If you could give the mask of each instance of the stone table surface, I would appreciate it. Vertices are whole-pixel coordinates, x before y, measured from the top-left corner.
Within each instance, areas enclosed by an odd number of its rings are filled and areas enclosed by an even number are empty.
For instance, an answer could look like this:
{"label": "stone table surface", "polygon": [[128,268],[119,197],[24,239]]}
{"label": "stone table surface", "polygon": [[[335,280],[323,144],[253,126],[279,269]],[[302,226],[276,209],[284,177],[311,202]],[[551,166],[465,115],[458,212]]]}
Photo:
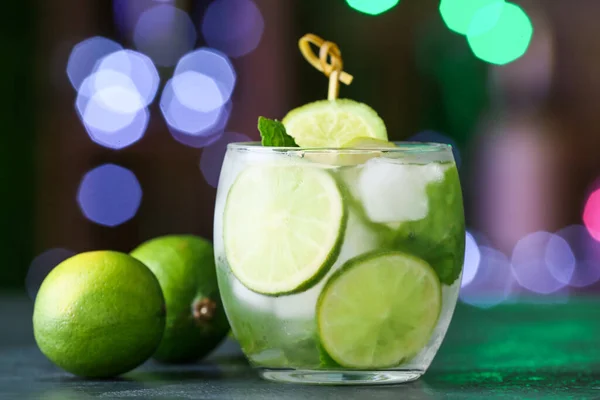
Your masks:
{"label": "stone table surface", "polygon": [[497,398],[532,399],[600,399],[600,298],[576,298],[562,304],[540,303],[508,304],[486,310],[459,305],[445,341],[429,371],[417,382],[392,386],[357,386],[341,387],[282,384],[264,381],[246,364],[234,342],[228,341],[205,362],[184,366],[164,366],[151,361],[118,379],[110,380],[84,380],[63,372],[48,361],[35,346],[31,324],[32,303],[24,297],[0,295],[0,399],[84,399],[93,398],[116,399],[310,399],[493,399]]}

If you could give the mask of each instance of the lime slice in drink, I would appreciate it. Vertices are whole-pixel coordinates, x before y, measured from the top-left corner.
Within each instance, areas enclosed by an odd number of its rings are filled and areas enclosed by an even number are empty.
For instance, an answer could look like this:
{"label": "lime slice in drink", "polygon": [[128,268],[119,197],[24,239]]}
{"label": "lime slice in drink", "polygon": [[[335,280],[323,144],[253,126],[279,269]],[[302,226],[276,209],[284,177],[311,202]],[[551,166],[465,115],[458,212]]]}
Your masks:
{"label": "lime slice in drink", "polygon": [[310,167],[265,165],[249,167],[240,174],[230,190],[224,213],[224,241],[226,254],[231,270],[241,283],[253,291],[269,295],[280,295],[300,291],[313,285],[323,276],[335,261],[344,232],[346,213],[340,190],[331,174],[322,169]]}
{"label": "lime slice in drink", "polygon": [[401,252],[376,252],[363,255],[350,260],[330,278],[320,296],[317,308],[317,324],[322,345],[330,356],[343,367],[362,369],[372,369],[398,366],[405,359],[417,353],[426,345],[437,321],[441,308],[441,287],[435,272],[425,261]]}
{"label": "lime slice in drink", "polygon": [[360,137],[375,138],[387,141],[387,133],[386,128],[382,120],[374,110],[365,104],[346,99],[324,100],[310,103],[290,111],[282,121],[288,134],[292,136],[300,147],[307,148],[323,147],[338,148],[355,138]]}
{"label": "lime slice in drink", "polygon": [[338,166],[350,166],[363,164],[373,158],[382,156],[383,154],[382,150],[397,147],[394,143],[389,141],[375,138],[365,137],[357,137],[345,143],[340,147],[343,149],[348,149],[369,150],[368,152],[352,151],[339,153],[333,152],[328,154],[330,158],[329,163]]}
{"label": "lime slice in drink", "polygon": [[393,148],[397,146],[394,143],[389,141],[375,138],[367,137],[356,137],[347,142],[340,147],[345,148],[368,149],[378,149]]}

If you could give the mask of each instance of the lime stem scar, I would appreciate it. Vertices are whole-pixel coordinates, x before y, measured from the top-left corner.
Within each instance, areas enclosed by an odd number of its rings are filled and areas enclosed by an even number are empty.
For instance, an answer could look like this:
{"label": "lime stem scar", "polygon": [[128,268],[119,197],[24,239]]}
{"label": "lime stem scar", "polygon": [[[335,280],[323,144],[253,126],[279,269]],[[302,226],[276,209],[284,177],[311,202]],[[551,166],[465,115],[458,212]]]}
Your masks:
{"label": "lime stem scar", "polygon": [[207,322],[211,320],[214,316],[217,306],[215,302],[209,298],[203,298],[194,302],[192,307],[192,311],[194,319],[198,322]]}

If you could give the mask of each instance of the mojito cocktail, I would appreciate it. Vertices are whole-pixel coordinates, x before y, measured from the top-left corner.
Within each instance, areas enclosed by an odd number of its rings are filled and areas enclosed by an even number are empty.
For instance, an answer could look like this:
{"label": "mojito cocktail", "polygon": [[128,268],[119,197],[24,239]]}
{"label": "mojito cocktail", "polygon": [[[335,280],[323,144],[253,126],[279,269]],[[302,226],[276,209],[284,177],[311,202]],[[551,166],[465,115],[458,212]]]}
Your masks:
{"label": "mojito cocktail", "polygon": [[[325,384],[398,383],[417,379],[428,368],[446,333],[457,299],[464,255],[465,228],[459,175],[449,145],[389,142],[385,123],[370,106],[350,99],[338,99],[339,83],[350,84],[354,78],[344,71],[340,49],[334,44],[309,33],[299,40],[300,51],[313,66],[329,77],[328,99],[310,103],[290,111],[281,121],[259,117],[260,143],[230,144],[223,162],[216,201],[214,243],[220,294],[233,332],[250,362],[269,380]],[[318,57],[311,46],[320,46]]]}
{"label": "mojito cocktail", "polygon": [[456,303],[464,254],[465,233],[462,198],[457,169],[449,146],[440,144],[403,143],[347,148],[262,147],[259,143],[229,144],[220,178],[215,215],[215,252],[221,296],[234,334],[252,365],[259,368],[263,377],[274,380],[320,383],[396,383],[417,379],[429,366],[445,335]]}

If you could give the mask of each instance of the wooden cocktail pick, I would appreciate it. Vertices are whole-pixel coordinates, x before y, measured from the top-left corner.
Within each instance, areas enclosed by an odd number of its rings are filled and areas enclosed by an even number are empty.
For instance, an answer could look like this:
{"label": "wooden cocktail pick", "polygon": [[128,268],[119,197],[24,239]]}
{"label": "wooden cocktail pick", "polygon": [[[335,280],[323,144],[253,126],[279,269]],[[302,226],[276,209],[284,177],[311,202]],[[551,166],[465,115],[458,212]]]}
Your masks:
{"label": "wooden cocktail pick", "polygon": [[[314,67],[325,74],[329,78],[328,99],[333,100],[337,99],[339,94],[339,83],[340,81],[349,86],[353,80],[353,76],[343,71],[343,62],[340,49],[335,43],[325,40],[314,34],[305,34],[299,41],[299,47],[301,52],[307,61]],[[311,44],[319,48],[319,52],[318,57],[313,51]]]}

